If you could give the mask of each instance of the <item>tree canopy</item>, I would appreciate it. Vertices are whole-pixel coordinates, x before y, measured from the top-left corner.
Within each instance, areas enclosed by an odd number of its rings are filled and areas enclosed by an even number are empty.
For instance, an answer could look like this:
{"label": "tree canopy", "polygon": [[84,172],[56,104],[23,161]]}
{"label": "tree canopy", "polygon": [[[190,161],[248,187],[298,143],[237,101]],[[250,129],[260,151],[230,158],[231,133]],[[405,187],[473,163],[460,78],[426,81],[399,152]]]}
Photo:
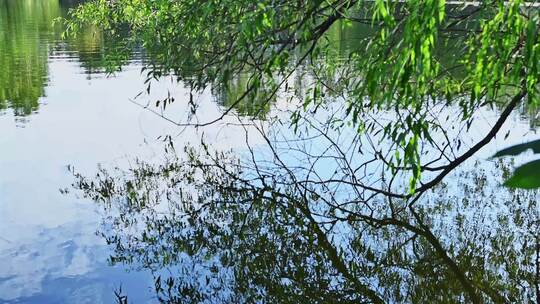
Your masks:
{"label": "tree canopy", "polygon": [[[247,80],[243,91],[231,105],[240,104],[244,99],[268,101],[282,89],[301,63],[318,60],[318,77],[312,79],[300,100],[305,108],[327,102],[329,96],[339,96],[346,107],[340,122],[351,124],[361,132],[383,130],[383,139],[391,141],[397,146],[387,162],[394,169],[405,167],[410,171],[410,193],[423,189],[417,186],[421,173],[430,162],[421,162],[422,142],[435,146],[432,133],[438,126],[430,120],[428,110],[443,102],[447,105],[458,105],[461,110],[454,118],[466,121],[472,120],[478,107],[506,107],[501,116],[502,122],[513,109],[526,99],[528,104],[537,105],[539,48],[538,31],[538,11],[523,1],[483,1],[476,6],[448,4],[444,1],[354,1],[350,0],[330,1],[176,1],[168,0],[146,1],[112,1],[100,0],[90,2],[73,11],[68,31],[75,34],[84,24],[93,23],[113,35],[128,27],[134,43],[141,43],[156,58],[148,73],[149,79],[172,73],[195,90],[201,90],[211,83],[227,83],[242,74]],[[348,27],[354,24],[365,24],[365,34],[343,57],[348,59],[340,62],[333,60],[332,47],[326,34],[332,26]],[[366,118],[371,112],[399,111],[399,116],[385,126]],[[300,118],[298,114],[293,117],[293,124]],[[488,133],[488,140],[497,133]],[[259,93],[264,86],[266,94]]]}

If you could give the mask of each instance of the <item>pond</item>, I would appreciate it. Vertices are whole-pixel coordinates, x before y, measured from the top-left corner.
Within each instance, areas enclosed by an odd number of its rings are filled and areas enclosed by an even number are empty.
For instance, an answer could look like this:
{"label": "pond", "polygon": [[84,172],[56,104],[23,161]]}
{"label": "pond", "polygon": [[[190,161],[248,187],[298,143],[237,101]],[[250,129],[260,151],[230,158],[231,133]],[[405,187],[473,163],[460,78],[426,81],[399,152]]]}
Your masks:
{"label": "pond", "polygon": [[[241,290],[257,299],[266,293],[246,292],[259,283],[266,289],[273,281],[267,266],[287,262],[279,258],[287,249],[292,257],[299,253],[298,263],[292,258],[291,278],[284,275],[278,280],[286,287],[299,277],[320,276],[320,281],[309,281],[305,289],[330,290],[341,283],[340,279],[324,277],[324,255],[319,255],[309,242],[303,243],[298,236],[317,233],[300,223],[296,232],[293,228],[280,228],[281,219],[259,214],[262,220],[247,220],[260,235],[281,230],[284,239],[269,241],[271,233],[263,238],[247,239],[237,245],[228,234],[217,237],[215,245],[202,233],[183,232],[182,219],[163,217],[159,211],[133,207],[104,208],[93,201],[103,188],[90,186],[74,177],[73,171],[82,176],[93,176],[99,168],[138,171],[140,159],[155,165],[176,163],[164,149],[173,142],[178,151],[184,145],[199,145],[203,137],[216,151],[233,149],[241,155],[249,154],[249,147],[263,146],[266,141],[253,130],[247,130],[236,115],[227,115],[219,124],[193,129],[180,128],[177,123],[190,116],[192,93],[190,89],[165,76],[152,83],[152,91],[146,92],[145,76],[140,69],[152,59],[142,49],[136,48],[126,57],[121,70],[109,72],[107,63],[119,43],[91,28],[76,37],[62,39],[63,27],[53,20],[66,15],[73,3],[56,0],[0,0],[0,203],[0,303],[114,303],[121,300],[115,293],[128,295],[130,303],[153,303],[158,301],[156,282],[167,274],[189,284],[178,289],[189,295],[199,289],[194,297],[204,302],[228,302],[242,299],[232,295]],[[465,245],[467,235],[476,241],[488,242],[498,237],[512,239],[505,244],[515,246],[538,231],[538,194],[508,191],[499,185],[510,164],[489,159],[496,149],[534,137],[538,116],[528,108],[513,114],[500,132],[508,136],[498,138],[426,197],[424,212],[438,220],[428,220],[431,228],[442,244],[454,244],[457,258],[471,262],[482,249]],[[205,122],[220,116],[228,101],[240,93],[231,90],[225,95],[216,88],[209,88],[197,94],[198,119]],[[290,99],[286,95],[277,97],[270,109],[254,114],[251,105],[236,105],[236,111],[242,123],[246,119],[266,125],[262,116],[286,112]],[[252,248],[261,259],[241,260],[252,266],[243,281],[233,263],[221,262],[222,269],[214,271],[217,259],[251,252]],[[310,144],[280,147],[285,163],[293,165],[305,156],[295,150],[324,151],[324,139]],[[439,269],[437,262],[411,266],[427,290],[442,288],[459,290],[449,278],[431,286],[421,280]],[[473,123],[471,138],[477,139],[492,125],[500,110],[490,109],[478,114],[483,118]],[[354,28],[330,33],[337,47],[346,49],[361,35],[362,29]],[[386,276],[371,268],[357,271],[373,271],[380,287],[401,286],[403,278],[412,280],[400,270]],[[348,226],[337,223],[337,242],[356,244]],[[227,230],[226,222],[234,217],[212,210],[214,228]],[[187,181],[190,176],[187,172],[181,182],[158,174],[149,183],[167,185]],[[330,160],[311,166],[322,175],[331,175],[335,165]],[[366,230],[375,246],[374,255],[389,241],[383,236]],[[265,162],[275,158],[267,148],[255,149],[255,158]],[[177,100],[165,109],[153,106],[156,101],[172,97]],[[338,199],[350,195],[354,188],[331,189]],[[146,225],[148,235],[143,242],[130,238]],[[341,130],[332,137],[346,142],[355,136]],[[209,245],[204,253],[185,256],[193,247]],[[275,138],[290,138],[294,134],[286,125]],[[180,244],[182,238],[197,237],[202,245]],[[241,281],[241,289],[223,288],[232,281]],[[519,281],[519,270],[509,274],[501,270],[511,280]],[[315,295],[322,302],[328,301],[332,293]],[[522,287],[516,294],[531,294],[532,287]],[[212,181],[227,184],[229,180],[204,176]],[[236,249],[223,255],[215,253],[225,249],[219,246]],[[422,251],[422,261],[432,258],[429,252]],[[343,255],[354,255],[355,249],[345,249]],[[517,200],[525,202],[517,207],[508,203]],[[169,292],[164,298],[180,300]],[[494,288],[503,288],[497,281],[493,279]],[[298,272],[298,265],[306,268],[304,273]],[[150,186],[149,193],[161,193]],[[199,224],[211,226],[204,218]],[[74,185],[85,193],[71,190]],[[176,198],[186,193],[171,193]],[[491,249],[503,250],[493,243]],[[521,225],[530,225],[524,233]],[[395,269],[407,265],[391,265]]]}
{"label": "pond", "polygon": [[98,163],[116,163],[135,151],[152,155],[151,143],[169,127],[163,120],[144,111],[128,100],[137,94],[136,88],[143,85],[138,58],[114,77],[109,77],[96,67],[104,55],[104,38],[90,35],[75,41],[63,41],[60,36],[63,29],[53,25],[53,20],[65,14],[69,6],[56,0],[1,0],[0,5],[0,114],[0,257],[0,303],[114,303],[114,291],[120,286],[133,294],[134,301],[143,303],[152,298],[150,287],[153,282],[144,271],[127,273],[123,267],[110,267],[107,262],[109,253],[104,241],[95,234],[101,218],[91,201],[61,195],[59,190],[69,186],[73,182],[67,168],[70,164],[93,171]]}

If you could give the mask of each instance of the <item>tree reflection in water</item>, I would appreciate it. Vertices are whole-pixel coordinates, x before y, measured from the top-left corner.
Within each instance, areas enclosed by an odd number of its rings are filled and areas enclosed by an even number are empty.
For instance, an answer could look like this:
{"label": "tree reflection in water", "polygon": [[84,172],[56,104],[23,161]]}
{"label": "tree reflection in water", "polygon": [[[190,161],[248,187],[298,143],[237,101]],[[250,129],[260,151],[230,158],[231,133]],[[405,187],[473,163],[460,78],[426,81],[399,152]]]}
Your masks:
{"label": "tree reflection in water", "polygon": [[38,99],[45,94],[44,87],[47,81],[48,68],[47,64],[48,46],[41,40],[53,30],[52,19],[60,15],[60,6],[58,1],[45,0],[37,2],[30,0],[21,0],[17,1],[3,0],[0,3],[0,65],[2,69],[0,76],[0,109],[13,108],[15,115],[27,115],[38,109],[39,104]]}
{"label": "tree reflection in water", "polygon": [[495,163],[479,162],[467,169],[459,169],[451,182],[440,184],[414,203],[386,197],[360,200],[361,195],[344,196],[346,183],[343,179],[340,188],[301,179],[299,171],[276,158],[271,162],[248,163],[230,153],[214,152],[204,143],[200,149],[185,148],[184,158],[170,152],[165,163],[156,166],[140,160],[130,171],[101,169],[95,178],[89,179],[76,173],[75,188],[81,189],[86,196],[103,203],[107,212],[102,234],[115,249],[110,261],[150,269],[155,275],[155,291],[160,301],[171,303],[196,302],[327,303],[392,302],[397,303],[446,302],[531,302],[539,299],[539,212],[537,192],[526,192],[503,189],[497,184],[509,171],[509,164],[502,161]]}

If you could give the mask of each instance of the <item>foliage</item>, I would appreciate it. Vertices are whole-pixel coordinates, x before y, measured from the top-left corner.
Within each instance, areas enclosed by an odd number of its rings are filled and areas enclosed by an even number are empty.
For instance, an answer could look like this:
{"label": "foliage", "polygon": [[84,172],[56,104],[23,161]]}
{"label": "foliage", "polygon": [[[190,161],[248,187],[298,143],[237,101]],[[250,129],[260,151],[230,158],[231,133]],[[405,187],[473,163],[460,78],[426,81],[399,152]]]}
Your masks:
{"label": "foliage", "polygon": [[[436,149],[439,144],[432,133],[440,127],[428,118],[428,110],[444,101],[448,105],[457,105],[461,109],[456,118],[470,124],[479,108],[504,104],[512,110],[525,96],[530,104],[537,104],[539,48],[537,10],[523,8],[528,4],[519,0],[507,2],[501,0],[483,1],[479,7],[473,8],[446,4],[444,0],[407,1],[401,2],[380,0],[374,1],[339,0],[335,1],[262,1],[232,0],[188,1],[159,0],[149,1],[117,1],[95,0],[72,11],[67,32],[75,34],[88,23],[101,27],[111,36],[126,28],[132,32],[134,42],[141,43],[155,57],[146,74],[150,80],[171,72],[194,90],[201,90],[211,83],[225,83],[241,74],[248,79],[244,91],[231,106],[245,99],[256,104],[267,103],[280,89],[284,90],[290,77],[304,61],[324,60],[313,73],[321,73],[329,76],[314,79],[303,92],[295,92],[303,106],[291,119],[295,125],[304,109],[311,107],[315,109],[330,96],[341,96],[346,108],[336,127],[351,123],[360,132],[383,133],[382,140],[392,141],[395,146],[386,162],[392,171],[407,168],[410,181],[409,192],[415,193],[426,163],[421,160],[422,144],[426,143]],[[332,44],[328,42],[327,32],[334,26],[348,26],[363,23],[369,29],[364,38],[345,54],[346,62],[331,61]],[[387,124],[365,118],[382,111],[393,111],[397,115]],[[439,50],[456,45],[451,57]],[[262,87],[267,97],[261,96]]]}
{"label": "foliage", "polygon": [[506,186],[517,188],[530,189],[540,188],[540,160],[536,160],[525,164],[521,166],[516,169],[513,176],[505,182]]}
{"label": "foliage", "polygon": [[[517,188],[530,189],[540,188],[540,160],[536,160],[525,164],[517,168],[513,176],[505,182],[506,186]],[[524,152],[530,149],[534,153],[540,153],[540,140],[537,140],[526,143],[513,146],[502,150],[496,153],[493,157],[510,156],[508,155],[514,156]]]}
{"label": "foliage", "polygon": [[493,157],[510,156],[515,156],[528,150],[531,149],[533,153],[540,153],[540,140],[535,140],[537,141],[532,141],[527,143],[516,145],[502,150],[496,153]]}

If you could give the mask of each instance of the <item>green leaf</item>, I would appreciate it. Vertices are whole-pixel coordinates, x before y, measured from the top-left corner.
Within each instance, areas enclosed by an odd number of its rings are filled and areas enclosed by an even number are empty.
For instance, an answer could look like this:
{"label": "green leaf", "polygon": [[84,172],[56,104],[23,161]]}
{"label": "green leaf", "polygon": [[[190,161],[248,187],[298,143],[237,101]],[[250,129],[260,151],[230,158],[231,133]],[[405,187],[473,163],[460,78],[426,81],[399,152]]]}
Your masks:
{"label": "green leaf", "polygon": [[514,156],[524,152],[530,149],[532,149],[534,153],[540,153],[540,140],[530,142],[513,146],[502,150],[496,153],[493,157],[508,156]]}
{"label": "green leaf", "polygon": [[504,184],[506,186],[511,188],[532,189],[540,188],[540,160],[536,160],[525,164],[517,168],[514,173]]}

